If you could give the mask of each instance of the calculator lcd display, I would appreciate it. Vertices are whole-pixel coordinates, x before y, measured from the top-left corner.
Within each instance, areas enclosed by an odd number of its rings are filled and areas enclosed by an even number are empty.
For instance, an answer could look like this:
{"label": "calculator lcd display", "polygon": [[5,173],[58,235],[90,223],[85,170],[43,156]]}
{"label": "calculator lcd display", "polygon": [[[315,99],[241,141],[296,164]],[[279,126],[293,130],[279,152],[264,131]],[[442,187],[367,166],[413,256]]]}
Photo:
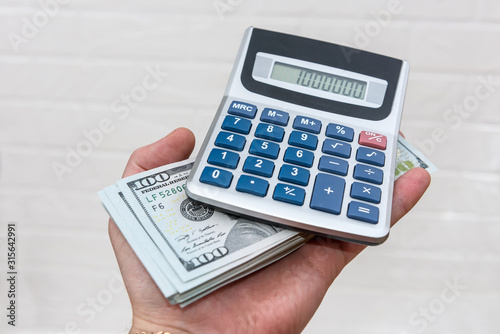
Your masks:
{"label": "calculator lcd display", "polygon": [[367,86],[366,82],[349,78],[309,69],[280,62],[275,62],[270,77],[272,79],[310,88],[358,99],[364,100]]}

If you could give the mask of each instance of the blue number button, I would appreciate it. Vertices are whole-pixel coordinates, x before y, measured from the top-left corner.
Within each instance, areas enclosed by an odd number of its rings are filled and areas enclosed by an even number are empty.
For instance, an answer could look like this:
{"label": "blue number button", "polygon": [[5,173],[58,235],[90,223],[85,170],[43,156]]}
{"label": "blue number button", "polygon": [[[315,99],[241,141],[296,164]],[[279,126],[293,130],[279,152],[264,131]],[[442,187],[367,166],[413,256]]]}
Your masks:
{"label": "blue number button", "polygon": [[250,132],[251,126],[252,124],[250,120],[239,117],[231,116],[226,116],[221,127],[225,130],[231,131],[243,134],[247,134]]}
{"label": "blue number button", "polygon": [[382,184],[383,182],[383,171],[380,169],[371,166],[359,164],[354,167],[354,172],[353,176],[354,178],[359,180],[376,184]]}
{"label": "blue number button", "polygon": [[319,173],[316,178],[310,206],[313,209],[338,215],[341,212],[342,202],[345,186],[345,180],[339,177],[327,174]]}
{"label": "blue number button", "polygon": [[299,167],[284,164],[279,173],[278,179],[282,181],[288,182],[303,186],[307,185],[309,181],[310,174],[309,170]]}
{"label": "blue number button", "polygon": [[344,158],[349,158],[351,154],[351,145],[345,142],[343,142],[336,140],[329,139],[325,139],[324,144],[323,142],[322,152],[325,153],[330,154]]}
{"label": "blue number button", "polygon": [[294,121],[293,128],[299,130],[305,131],[317,134],[319,134],[321,129],[321,121],[312,118],[300,116],[297,116]]}
{"label": "blue number button", "polygon": [[257,107],[255,105],[242,102],[238,101],[233,101],[230,105],[229,110],[228,108],[228,113],[234,115],[254,119],[257,111]]}
{"label": "blue number button", "polygon": [[208,163],[219,166],[234,169],[237,167],[240,158],[238,154],[234,152],[213,148],[208,158]]}
{"label": "blue number button", "polygon": [[285,126],[288,124],[289,117],[288,113],[283,111],[271,109],[269,108],[265,108],[262,113],[260,120],[264,122],[266,122],[278,125]]}
{"label": "blue number button", "polygon": [[252,154],[268,158],[275,159],[278,157],[279,152],[280,148],[279,144],[271,142],[256,139],[252,141],[249,151]]}
{"label": "blue number button", "polygon": [[306,149],[315,150],[317,146],[318,141],[318,137],[314,135],[303,132],[297,131],[293,131],[290,135],[288,143],[295,146],[301,147]]}
{"label": "blue number button", "polygon": [[372,185],[356,182],[352,184],[350,196],[353,198],[370,202],[377,204],[380,203],[381,197],[381,189]]}
{"label": "blue number button", "polygon": [[274,164],[272,161],[260,158],[254,157],[248,157],[245,162],[243,167],[243,171],[245,172],[254,174],[266,177],[271,177],[273,173],[274,169]]}
{"label": "blue number button", "polygon": [[379,210],[377,207],[363,203],[359,202],[351,201],[353,202],[349,203],[347,215],[350,218],[362,221],[373,224],[377,224],[379,216]]}
{"label": "blue number button", "polygon": [[327,137],[343,140],[350,142],[352,142],[354,137],[354,131],[352,128],[337,124],[330,123],[328,125],[325,133]]}
{"label": "blue number button", "polygon": [[283,160],[286,162],[306,167],[311,167],[313,164],[314,159],[314,155],[313,152],[308,151],[300,149],[293,147],[289,147],[285,152],[285,154]]}
{"label": "blue number button", "polygon": [[269,184],[267,181],[254,177],[246,175],[242,175],[239,179],[236,188],[237,191],[247,193],[258,196],[262,197],[266,196]]}
{"label": "blue number button", "polygon": [[221,131],[218,135],[216,139],[215,144],[216,146],[234,150],[238,151],[242,151],[246,142],[246,138],[243,136],[227,132]]}
{"label": "blue number button", "polygon": [[343,176],[346,176],[348,171],[348,162],[345,160],[333,157],[327,156],[321,156],[319,164],[318,169],[322,171],[331,173]]}
{"label": "blue number button", "polygon": [[379,151],[364,147],[360,147],[357,151],[356,160],[360,162],[371,164],[377,166],[383,167],[385,163],[385,156],[384,152]]}
{"label": "blue number button", "polygon": [[255,137],[267,139],[275,141],[280,142],[283,140],[284,134],[284,128],[274,125],[270,124],[260,123],[257,127],[255,133]]}
{"label": "blue number button", "polygon": [[305,196],[305,190],[301,188],[285,184],[278,183],[275,188],[273,196],[273,199],[284,202],[300,206],[303,205]]}
{"label": "blue number button", "polygon": [[232,173],[221,169],[210,167],[205,167],[200,177],[200,182],[205,183],[224,188],[229,188],[233,177]]}

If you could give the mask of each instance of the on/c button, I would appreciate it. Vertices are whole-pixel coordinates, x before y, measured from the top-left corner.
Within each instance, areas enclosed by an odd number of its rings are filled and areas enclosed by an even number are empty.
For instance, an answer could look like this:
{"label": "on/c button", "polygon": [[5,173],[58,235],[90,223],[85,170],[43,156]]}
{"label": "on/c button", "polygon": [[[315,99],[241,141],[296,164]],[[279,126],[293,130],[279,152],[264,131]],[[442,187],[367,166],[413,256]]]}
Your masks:
{"label": "on/c button", "polygon": [[359,144],[361,145],[370,147],[382,150],[385,150],[387,145],[387,137],[383,135],[379,134],[369,131],[363,131],[360,133],[359,140]]}

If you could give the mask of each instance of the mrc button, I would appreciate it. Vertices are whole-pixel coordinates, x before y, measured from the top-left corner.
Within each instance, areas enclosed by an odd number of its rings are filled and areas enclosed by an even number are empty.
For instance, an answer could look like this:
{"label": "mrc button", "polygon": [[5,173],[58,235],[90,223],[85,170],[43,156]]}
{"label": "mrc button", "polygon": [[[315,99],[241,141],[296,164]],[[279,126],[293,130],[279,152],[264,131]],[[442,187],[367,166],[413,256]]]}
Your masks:
{"label": "mrc button", "polygon": [[238,101],[232,101],[227,113],[231,114],[252,119],[256,117],[255,116],[257,111],[257,107],[255,105],[242,102]]}

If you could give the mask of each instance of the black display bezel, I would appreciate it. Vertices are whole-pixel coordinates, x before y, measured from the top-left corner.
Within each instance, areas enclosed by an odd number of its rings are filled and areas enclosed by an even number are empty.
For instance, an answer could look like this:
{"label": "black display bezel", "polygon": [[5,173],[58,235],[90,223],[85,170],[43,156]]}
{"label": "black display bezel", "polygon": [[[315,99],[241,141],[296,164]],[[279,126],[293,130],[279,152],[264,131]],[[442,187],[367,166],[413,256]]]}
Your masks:
{"label": "black display bezel", "polygon": [[[401,60],[339,45],[292,35],[274,32],[261,29],[253,28],[241,75],[241,82],[246,89],[252,92],[272,98],[310,108],[343,115],[376,121],[384,119],[390,115],[403,62]],[[255,80],[252,75],[257,52],[262,52],[301,60],[350,71],[385,80],[388,84],[383,103],[379,108],[373,108],[346,103],[313,96],[271,85]]]}

